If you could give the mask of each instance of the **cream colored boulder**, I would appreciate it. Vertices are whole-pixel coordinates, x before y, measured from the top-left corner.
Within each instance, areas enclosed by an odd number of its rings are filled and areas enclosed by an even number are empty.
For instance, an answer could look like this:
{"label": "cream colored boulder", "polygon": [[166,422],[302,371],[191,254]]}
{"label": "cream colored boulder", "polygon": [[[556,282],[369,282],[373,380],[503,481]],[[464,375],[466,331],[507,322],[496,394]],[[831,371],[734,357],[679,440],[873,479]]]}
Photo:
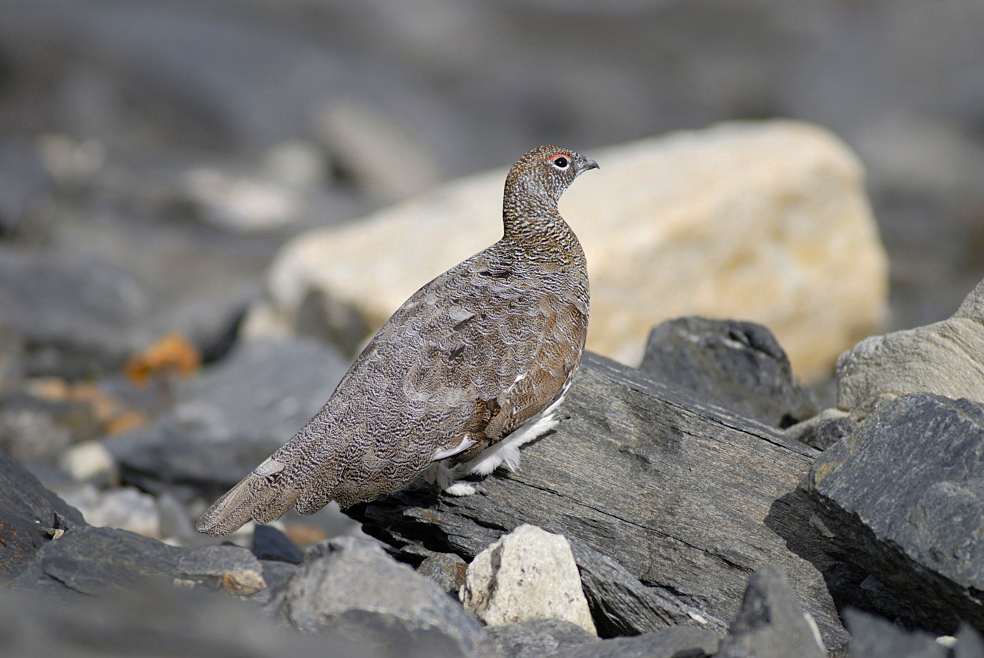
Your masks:
{"label": "cream colored boulder", "polygon": [[[829,371],[840,352],[879,329],[886,311],[887,261],[863,188],[862,169],[855,155],[837,138],[823,128],[799,122],[776,120],[752,123],[728,123],[700,131],[677,133],[610,148],[587,150],[602,168],[579,179],[561,200],[561,212],[579,236],[587,256],[592,292],[588,348],[634,366],[641,358],[649,329],[668,317],[689,315],[757,321],[769,327],[787,352],[798,375],[807,378]],[[252,309],[246,323],[247,334],[293,333],[301,316],[310,319],[311,299],[328,325],[325,334],[351,336],[354,327],[373,331],[422,284],[501,237],[501,200],[505,168],[457,180],[352,224],[306,233],[284,246],[270,270],[267,299]]]}

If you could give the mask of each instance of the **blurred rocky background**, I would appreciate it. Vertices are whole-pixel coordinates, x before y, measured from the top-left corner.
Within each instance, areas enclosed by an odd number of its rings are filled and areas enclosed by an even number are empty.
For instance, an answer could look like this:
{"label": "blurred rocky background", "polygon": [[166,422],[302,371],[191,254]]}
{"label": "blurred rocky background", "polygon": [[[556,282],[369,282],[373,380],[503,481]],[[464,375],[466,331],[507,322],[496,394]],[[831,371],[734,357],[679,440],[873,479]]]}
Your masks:
{"label": "blurred rocky background", "polygon": [[[638,201],[613,185],[626,180],[660,198],[657,207],[690,219],[693,207],[719,218],[667,252],[596,251],[617,273],[596,279],[615,301],[595,305],[592,325],[618,333],[634,322],[618,314],[650,304],[634,294],[662,275],[651,295],[675,301],[657,316],[715,313],[676,302],[716,292],[730,301],[716,316],[766,323],[792,357],[794,372],[811,383],[772,424],[786,426],[834,404],[830,379],[835,355],[869,334],[922,326],[950,317],[984,273],[984,4],[976,0],[929,3],[912,0],[831,1],[511,0],[471,1],[173,0],[150,3],[113,0],[6,0],[0,8],[0,448],[97,525],[124,528],[186,548],[205,544],[190,524],[204,506],[280,445],[322,405],[391,299],[357,310],[351,301],[394,279],[414,288],[429,277],[395,269],[396,261],[436,259],[446,243],[448,266],[475,251],[446,224],[428,234],[405,218],[466,207],[494,240],[502,175],[498,170],[542,142],[571,146],[602,161],[597,184],[585,177],[568,218],[581,235],[605,234],[622,246],[645,243],[646,224],[612,229],[575,222]],[[792,253],[813,266],[821,243],[825,265],[791,297],[775,296],[777,283],[749,275],[730,288],[751,257],[787,264]],[[301,547],[337,534],[359,534],[358,525],[332,509],[309,518],[288,517],[280,527]],[[761,253],[741,249],[742,239],[764,245],[799,216],[810,230]],[[775,342],[745,329],[727,335],[765,354],[785,356]],[[644,335],[605,352],[635,367],[646,349]],[[749,228],[733,221],[775,210],[776,221]],[[78,521],[73,518],[28,542],[35,547]],[[823,358],[802,357],[801,347],[826,342]],[[782,329],[788,319],[819,331],[813,336]],[[725,281],[699,278],[718,262]],[[313,267],[345,271],[327,283]],[[721,249],[692,251],[702,235]],[[426,250],[406,246],[420,235],[432,242]],[[677,130],[699,131],[652,142],[644,141]],[[752,313],[763,300],[775,302],[768,312]],[[466,185],[441,185],[475,173]],[[811,194],[789,192],[806,180]],[[647,262],[652,271],[617,267]],[[714,123],[753,121],[705,130]],[[73,513],[55,505],[56,519]]]}

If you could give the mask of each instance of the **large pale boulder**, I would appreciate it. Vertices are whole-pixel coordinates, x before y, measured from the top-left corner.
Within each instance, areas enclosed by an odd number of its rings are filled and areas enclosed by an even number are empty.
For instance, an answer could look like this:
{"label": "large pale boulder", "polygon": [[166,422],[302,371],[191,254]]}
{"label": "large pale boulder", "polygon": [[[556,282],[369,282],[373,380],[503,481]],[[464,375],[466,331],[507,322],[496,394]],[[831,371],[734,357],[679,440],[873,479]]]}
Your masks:
{"label": "large pale boulder", "polygon": [[[664,319],[684,315],[751,320],[769,326],[787,352],[797,374],[804,378],[828,371],[839,353],[878,329],[886,309],[887,261],[863,188],[861,166],[852,152],[830,132],[812,125],[784,120],[750,123],[730,123],[589,152],[603,167],[578,181],[561,200],[561,210],[582,241],[588,259],[593,298],[587,348],[628,363],[639,363],[649,330]],[[247,334],[294,332],[314,315],[327,326],[322,331],[355,347],[354,335],[379,327],[402,302],[428,280],[501,237],[500,206],[505,169],[463,178],[352,224],[305,233],[284,247],[270,270],[267,298],[251,310],[246,326]]]}

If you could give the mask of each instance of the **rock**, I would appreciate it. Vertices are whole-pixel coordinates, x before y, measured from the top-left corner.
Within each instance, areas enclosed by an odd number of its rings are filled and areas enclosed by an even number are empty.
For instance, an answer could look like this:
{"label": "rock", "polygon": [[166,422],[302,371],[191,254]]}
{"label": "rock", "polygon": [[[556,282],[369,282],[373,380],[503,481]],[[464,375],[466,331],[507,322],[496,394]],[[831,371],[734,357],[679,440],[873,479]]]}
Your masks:
{"label": "rock", "polygon": [[[487,495],[456,497],[441,495],[421,480],[401,492],[347,509],[367,533],[395,546],[423,546],[432,551],[455,552],[469,560],[499,537],[527,522],[608,555],[644,585],[662,588],[663,595],[645,600],[657,609],[628,614],[624,624],[657,623],[661,615],[690,617],[691,622],[713,628],[713,620],[734,618],[749,573],[767,562],[784,568],[794,591],[817,622],[826,643],[834,648],[847,641],[825,581],[842,564],[827,552],[829,543],[811,523],[812,506],[798,486],[817,454],[815,450],[785,438],[778,430],[716,407],[706,406],[687,392],[588,352],[559,412],[565,418],[553,432],[523,448],[521,465],[516,473],[496,474],[481,482]],[[676,604],[661,609],[657,599],[671,591]],[[620,587],[619,596],[632,597],[632,587]],[[687,612],[688,607],[706,621],[702,624]],[[625,610],[626,600],[612,605]]]}
{"label": "rock", "polygon": [[824,531],[837,540],[845,558],[852,560],[875,580],[861,585],[875,594],[869,604],[882,613],[942,633],[952,633],[961,620],[984,628],[984,540],[978,531],[984,524],[984,464],[979,457],[984,451],[984,406],[965,399],[955,400],[927,394],[906,395],[883,403],[850,435],[821,454],[810,471],[807,488],[820,513]]}
{"label": "rock", "polygon": [[809,391],[797,385],[787,356],[767,328],[751,322],[719,321],[696,317],[687,317],[664,321],[650,332],[640,370],[693,392],[703,400],[717,404],[770,425],[784,428],[816,415],[818,408]]}
{"label": "rock", "polygon": [[82,513],[88,524],[97,527],[108,527],[126,530],[146,537],[163,538],[157,504],[154,497],[131,487],[101,491],[90,485],[83,486],[61,492],[63,499]]}
{"label": "rock", "polygon": [[236,546],[219,545],[185,551],[177,561],[175,577],[175,583],[190,586],[201,585],[211,589],[222,589],[233,595],[248,596],[266,588],[267,584],[263,577],[263,568],[255,555],[247,549]]}
{"label": "rock", "polygon": [[107,440],[106,446],[118,461],[124,481],[150,491],[169,489],[186,497],[197,495],[215,498],[237,482],[313,417],[328,398],[346,369],[346,364],[335,351],[310,339],[248,341],[238,344],[226,359],[186,381],[176,383],[174,407],[153,425]]}
{"label": "rock", "polygon": [[838,390],[837,407],[850,412],[857,421],[864,418],[882,401],[910,393],[923,392],[984,402],[984,281],[981,281],[967,296],[957,311],[948,319],[925,326],[867,338],[839,358],[836,367]]}
{"label": "rock", "polygon": [[69,605],[54,604],[50,599],[27,596],[21,591],[0,591],[0,634],[4,639],[4,657],[9,658],[33,658],[37,656],[57,656],[67,658],[88,658],[92,656],[195,656],[208,655],[250,658],[323,658],[327,656],[342,656],[354,658],[385,658],[381,654],[338,637],[309,637],[289,630],[224,594],[218,595],[202,590],[188,590],[167,584],[135,593],[113,596],[88,596]]}
{"label": "rock", "polygon": [[112,456],[101,442],[93,440],[89,440],[73,446],[62,455],[59,460],[59,466],[77,481],[81,482],[102,476],[108,476],[116,471],[116,463]]}
{"label": "rock", "polygon": [[782,570],[771,565],[764,565],[750,577],[739,613],[731,625],[728,636],[723,640],[717,658],[744,658],[748,656],[759,658],[787,658],[791,656],[802,658],[827,658],[816,624],[811,617],[805,614],[791,589]]}
{"label": "rock", "polygon": [[613,559],[579,541],[572,541],[571,550],[580,573],[582,584],[599,637],[613,637],[642,634],[678,625],[694,625],[710,629],[722,636],[728,628],[724,622],[695,607],[686,604],[664,587],[647,587]]}
{"label": "rock", "polygon": [[375,543],[350,537],[316,543],[306,551],[304,563],[289,585],[281,610],[284,617],[299,630],[309,633],[326,632],[348,638],[388,652],[419,654],[426,648],[464,656],[476,656],[482,653],[486,639],[481,625],[433,582],[392,559]]}
{"label": "rock", "polygon": [[785,433],[787,437],[801,442],[819,450],[825,450],[855,430],[858,424],[848,413],[834,408],[830,408],[809,419],[788,428]]}
{"label": "rock", "polygon": [[934,635],[918,631],[909,633],[887,621],[851,608],[844,610],[845,622],[851,634],[850,651],[851,658],[947,658],[951,655],[945,646],[935,641]]}
{"label": "rock", "polygon": [[77,525],[84,525],[85,521],[81,513],[41,485],[38,479],[0,449],[0,540],[0,585],[6,584],[27,568],[40,548],[48,543],[53,535]]}
{"label": "rock", "polygon": [[72,438],[70,429],[57,423],[50,412],[36,405],[11,405],[9,399],[4,401],[0,413],[0,448],[4,449],[13,459],[23,462],[52,460],[69,446]]}
{"label": "rock", "polygon": [[254,528],[252,551],[261,560],[279,561],[294,564],[301,564],[303,560],[303,551],[281,531],[272,526],[257,523]]}
{"label": "rock", "polygon": [[564,653],[582,645],[599,643],[598,637],[573,622],[557,619],[531,619],[521,622],[504,624],[488,627],[488,634],[495,652],[502,658],[537,658]]}
{"label": "rock", "polygon": [[709,658],[715,655],[719,645],[719,637],[714,633],[705,629],[682,627],[673,627],[629,638],[617,638],[591,644],[585,644],[553,654],[555,658],[676,658],[683,656],[690,658]]}
{"label": "rock", "polygon": [[477,555],[467,569],[465,582],[460,591],[460,598],[466,610],[473,613],[488,625],[519,622],[537,618],[559,619],[570,621],[596,635],[596,631],[581,585],[580,577],[567,540],[561,535],[550,533],[531,525],[524,524],[504,536]]}
{"label": "rock", "polygon": [[[566,194],[562,210],[584,245],[592,284],[592,325],[587,347],[625,362],[638,363],[646,334],[660,320],[687,314],[750,319],[770,327],[787,351],[795,371],[804,378],[824,373],[842,351],[880,326],[886,310],[886,260],[863,190],[860,164],[841,142],[814,126],[784,120],[751,124],[727,124],[699,132],[679,133],[591,153],[603,166],[593,183]],[[401,303],[430,278],[497,240],[502,234],[497,212],[505,171],[498,170],[458,181],[352,225],[304,234],[284,246],[270,269],[266,300],[249,311],[244,333],[295,332],[299,310],[311,295],[332,300],[345,329],[356,315],[371,329],[378,328]]]}
{"label": "rock", "polygon": [[464,583],[467,566],[466,562],[457,555],[448,553],[436,553],[425,558],[417,568],[417,572],[437,583],[444,591],[456,598]]}

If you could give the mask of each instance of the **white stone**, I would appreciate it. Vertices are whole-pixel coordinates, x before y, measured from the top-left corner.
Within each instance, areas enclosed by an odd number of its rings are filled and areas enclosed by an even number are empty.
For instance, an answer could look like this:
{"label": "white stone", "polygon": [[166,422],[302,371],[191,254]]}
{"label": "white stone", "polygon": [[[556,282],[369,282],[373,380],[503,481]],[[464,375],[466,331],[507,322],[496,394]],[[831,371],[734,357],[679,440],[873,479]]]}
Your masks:
{"label": "white stone", "polygon": [[154,497],[132,488],[126,488],[100,491],[88,484],[70,491],[60,491],[59,495],[70,505],[77,508],[90,525],[98,527],[110,527],[126,530],[149,537],[160,538],[160,524],[158,511]]}
{"label": "white stone", "polygon": [[[587,153],[602,165],[577,181],[561,200],[561,211],[581,240],[587,255],[592,297],[587,348],[635,366],[640,361],[649,330],[664,319],[690,314],[761,322],[772,330],[789,356],[797,375],[807,378],[829,372],[839,354],[864,337],[879,331],[887,306],[887,260],[863,189],[862,168],[854,154],[836,137],[820,127],[798,122],[778,120],[754,123],[730,123],[695,132],[683,132]],[[358,313],[370,327],[378,328],[420,285],[501,238],[501,196],[506,170],[496,170],[453,182],[354,223],[305,233],[283,247],[269,272],[267,299],[250,309],[245,334],[291,333],[303,300],[312,291]]]}
{"label": "white stone", "polygon": [[591,633],[597,634],[582,588],[579,572],[566,538],[531,525],[523,525],[498,540],[476,556],[467,569],[465,582],[460,591],[460,598],[465,608],[489,625],[513,623],[534,619],[558,619],[573,622]]}
{"label": "white stone", "polygon": [[981,281],[965,299],[957,311],[948,319],[925,326],[867,338],[841,356],[837,363],[836,372],[839,409],[849,412],[857,420],[864,418],[882,401],[911,393],[927,392],[953,398],[965,398],[984,403],[984,281]]}
{"label": "white stone", "polygon": [[84,441],[73,446],[60,458],[60,466],[66,471],[77,481],[82,482],[98,475],[111,472],[115,467],[115,459],[100,441]]}

